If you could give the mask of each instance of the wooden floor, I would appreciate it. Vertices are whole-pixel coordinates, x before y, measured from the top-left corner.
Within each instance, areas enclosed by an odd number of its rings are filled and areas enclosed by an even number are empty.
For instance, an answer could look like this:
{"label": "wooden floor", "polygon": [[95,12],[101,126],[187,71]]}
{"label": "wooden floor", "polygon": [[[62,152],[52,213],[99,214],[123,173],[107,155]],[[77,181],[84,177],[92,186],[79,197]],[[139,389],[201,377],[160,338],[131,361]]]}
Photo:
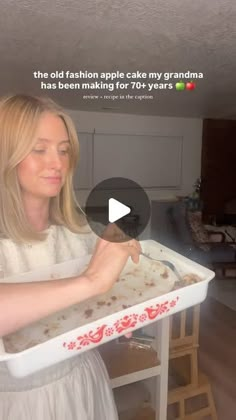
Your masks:
{"label": "wooden floor", "polygon": [[201,306],[200,338],[199,359],[199,364],[202,371],[206,373],[209,377],[211,384],[219,420],[236,420],[236,312],[223,305],[212,298],[208,297]]}

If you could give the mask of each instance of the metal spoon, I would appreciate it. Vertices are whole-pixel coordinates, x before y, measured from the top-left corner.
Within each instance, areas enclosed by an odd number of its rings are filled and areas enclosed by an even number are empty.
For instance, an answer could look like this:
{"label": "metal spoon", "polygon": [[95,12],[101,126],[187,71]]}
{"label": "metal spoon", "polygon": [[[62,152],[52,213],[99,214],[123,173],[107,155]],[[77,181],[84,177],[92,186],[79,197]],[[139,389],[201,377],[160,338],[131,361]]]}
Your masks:
{"label": "metal spoon", "polygon": [[159,262],[164,264],[165,265],[173,271],[177,277],[179,281],[182,281],[182,277],[176,268],[175,265],[167,260],[161,260],[151,257],[148,255],[142,252],[141,251],[141,255],[142,255],[147,258],[153,261]]}

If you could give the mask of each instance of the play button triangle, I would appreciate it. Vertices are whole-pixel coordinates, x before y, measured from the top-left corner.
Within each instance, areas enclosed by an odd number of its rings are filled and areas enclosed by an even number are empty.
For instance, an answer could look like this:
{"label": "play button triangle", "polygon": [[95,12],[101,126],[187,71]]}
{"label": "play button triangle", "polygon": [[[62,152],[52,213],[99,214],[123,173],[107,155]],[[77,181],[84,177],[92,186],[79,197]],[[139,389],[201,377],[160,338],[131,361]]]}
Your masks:
{"label": "play button triangle", "polygon": [[108,218],[110,223],[113,223],[119,220],[123,217],[130,213],[131,211],[130,207],[129,207],[125,205],[119,201],[113,198],[110,198],[108,201]]}

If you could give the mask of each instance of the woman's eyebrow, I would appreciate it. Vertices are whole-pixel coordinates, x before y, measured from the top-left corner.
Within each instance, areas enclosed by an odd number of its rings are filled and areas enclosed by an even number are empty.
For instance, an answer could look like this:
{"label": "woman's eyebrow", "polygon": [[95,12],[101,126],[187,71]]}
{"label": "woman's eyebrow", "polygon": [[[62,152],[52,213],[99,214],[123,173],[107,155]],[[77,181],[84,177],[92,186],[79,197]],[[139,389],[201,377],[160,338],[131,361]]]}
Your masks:
{"label": "woman's eyebrow", "polygon": [[[48,143],[52,142],[52,140],[44,138],[39,138],[36,140],[41,141],[43,141]],[[59,144],[66,143],[70,143],[70,141],[68,140],[63,140],[59,142]]]}

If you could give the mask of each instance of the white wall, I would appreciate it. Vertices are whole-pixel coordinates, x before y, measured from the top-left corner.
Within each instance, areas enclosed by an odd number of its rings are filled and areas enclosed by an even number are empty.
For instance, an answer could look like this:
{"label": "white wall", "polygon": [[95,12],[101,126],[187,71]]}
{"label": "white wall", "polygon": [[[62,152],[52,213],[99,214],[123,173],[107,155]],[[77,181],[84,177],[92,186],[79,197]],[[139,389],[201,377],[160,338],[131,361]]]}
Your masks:
{"label": "white wall", "polygon": [[[182,185],[178,190],[164,189],[145,190],[151,199],[173,198],[177,195],[186,195],[192,192],[194,181],[200,176],[201,166],[202,123],[202,119],[165,117],[147,116],[120,114],[102,113],[79,111],[68,111],[77,127],[78,132],[98,133],[146,135],[171,136],[183,136],[182,171]],[[84,204],[89,192],[88,190],[77,191],[77,197],[82,206]],[[104,155],[104,165],[106,165],[106,160],[108,157]]]}

